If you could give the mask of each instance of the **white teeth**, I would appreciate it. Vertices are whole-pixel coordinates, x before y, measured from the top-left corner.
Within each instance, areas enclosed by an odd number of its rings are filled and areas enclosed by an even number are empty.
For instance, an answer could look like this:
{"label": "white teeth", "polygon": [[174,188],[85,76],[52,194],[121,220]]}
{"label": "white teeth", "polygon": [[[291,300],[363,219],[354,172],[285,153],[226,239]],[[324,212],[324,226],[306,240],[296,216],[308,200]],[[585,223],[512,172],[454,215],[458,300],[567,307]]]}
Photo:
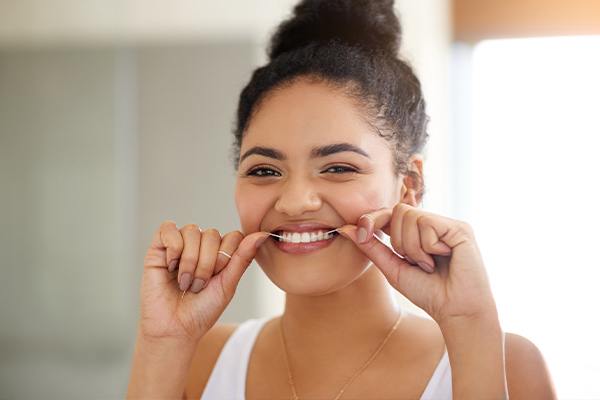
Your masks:
{"label": "white teeth", "polygon": [[295,232],[293,233],[292,234],[292,242],[295,243],[300,243],[301,241],[301,237],[300,233],[296,232]]}
{"label": "white teeth", "polygon": [[280,232],[281,237],[280,241],[294,243],[307,243],[319,241],[326,240],[333,238],[336,234],[318,230],[320,231],[306,232]]}
{"label": "white teeth", "polygon": [[303,232],[301,235],[301,242],[304,243],[309,243],[311,240],[310,235],[311,234],[307,232]]}

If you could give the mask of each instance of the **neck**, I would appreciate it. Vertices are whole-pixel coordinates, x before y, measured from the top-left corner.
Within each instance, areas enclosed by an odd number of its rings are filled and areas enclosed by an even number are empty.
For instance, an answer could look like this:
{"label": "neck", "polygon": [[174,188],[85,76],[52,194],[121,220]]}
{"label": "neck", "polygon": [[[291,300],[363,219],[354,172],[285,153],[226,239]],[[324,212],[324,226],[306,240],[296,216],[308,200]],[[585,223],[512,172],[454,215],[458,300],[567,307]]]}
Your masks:
{"label": "neck", "polygon": [[398,318],[400,310],[387,281],[379,269],[372,264],[365,273],[351,284],[336,292],[319,296],[306,296],[287,294],[283,316],[283,328],[286,339],[290,347],[320,354],[325,357],[329,354],[350,349],[364,348],[366,346],[372,346],[384,338]]}

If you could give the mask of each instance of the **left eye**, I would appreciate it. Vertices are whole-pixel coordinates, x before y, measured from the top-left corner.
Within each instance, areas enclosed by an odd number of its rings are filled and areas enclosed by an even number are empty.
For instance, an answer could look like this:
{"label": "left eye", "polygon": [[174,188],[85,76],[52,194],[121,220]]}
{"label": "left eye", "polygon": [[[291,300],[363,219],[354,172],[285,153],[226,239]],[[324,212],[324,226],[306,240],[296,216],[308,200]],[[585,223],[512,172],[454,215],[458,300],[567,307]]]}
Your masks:
{"label": "left eye", "polygon": [[258,168],[254,169],[246,174],[250,176],[267,177],[274,176],[278,176],[279,172],[269,168],[263,168]]}
{"label": "left eye", "polygon": [[339,165],[337,166],[332,166],[326,169],[324,172],[328,172],[336,174],[339,174],[349,172],[355,172],[357,171],[353,168],[348,167]]}

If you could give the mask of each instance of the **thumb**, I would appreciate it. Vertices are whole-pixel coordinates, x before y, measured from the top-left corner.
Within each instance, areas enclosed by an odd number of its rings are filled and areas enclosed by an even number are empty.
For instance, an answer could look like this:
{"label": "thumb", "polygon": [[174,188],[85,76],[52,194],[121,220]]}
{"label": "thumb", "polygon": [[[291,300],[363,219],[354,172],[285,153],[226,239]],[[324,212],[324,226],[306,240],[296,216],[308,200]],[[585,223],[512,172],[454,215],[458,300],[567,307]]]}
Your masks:
{"label": "thumb", "polygon": [[231,300],[234,294],[238,284],[243,274],[254,258],[258,249],[269,236],[269,234],[265,232],[255,232],[244,237],[235,251],[232,255],[230,260],[225,268],[220,272],[222,285],[227,301]]}
{"label": "thumb", "polygon": [[390,284],[402,293],[406,293],[410,288],[411,282],[422,279],[424,274],[428,274],[420,268],[412,265],[402,258],[383,242],[379,238],[376,234],[372,235],[370,239],[364,243],[360,243],[358,239],[358,227],[354,225],[345,225],[337,230],[341,235],[350,240],[380,269]]}

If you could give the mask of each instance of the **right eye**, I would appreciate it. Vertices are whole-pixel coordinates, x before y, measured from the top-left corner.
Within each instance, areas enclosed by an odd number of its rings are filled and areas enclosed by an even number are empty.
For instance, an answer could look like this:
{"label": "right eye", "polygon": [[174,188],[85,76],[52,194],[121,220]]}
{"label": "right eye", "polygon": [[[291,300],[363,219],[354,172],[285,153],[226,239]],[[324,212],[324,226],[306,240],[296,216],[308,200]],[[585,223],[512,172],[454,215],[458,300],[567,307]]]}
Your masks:
{"label": "right eye", "polygon": [[280,173],[270,168],[263,167],[259,167],[251,170],[245,175],[249,176],[266,177],[276,176],[280,176]]}

